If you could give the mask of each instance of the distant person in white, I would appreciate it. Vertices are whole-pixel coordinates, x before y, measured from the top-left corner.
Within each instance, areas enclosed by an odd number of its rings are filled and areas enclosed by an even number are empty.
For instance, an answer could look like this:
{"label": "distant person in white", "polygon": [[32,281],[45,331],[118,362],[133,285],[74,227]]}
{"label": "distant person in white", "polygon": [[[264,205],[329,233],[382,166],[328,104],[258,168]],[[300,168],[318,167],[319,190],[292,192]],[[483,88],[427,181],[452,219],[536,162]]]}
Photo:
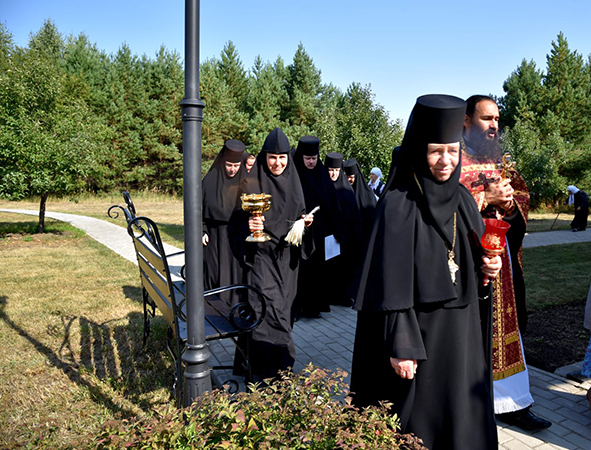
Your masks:
{"label": "distant person in white", "polygon": [[382,171],[377,167],[371,168],[370,176],[370,180],[368,183],[369,186],[373,191],[376,197],[378,199],[386,185],[381,181],[382,175]]}

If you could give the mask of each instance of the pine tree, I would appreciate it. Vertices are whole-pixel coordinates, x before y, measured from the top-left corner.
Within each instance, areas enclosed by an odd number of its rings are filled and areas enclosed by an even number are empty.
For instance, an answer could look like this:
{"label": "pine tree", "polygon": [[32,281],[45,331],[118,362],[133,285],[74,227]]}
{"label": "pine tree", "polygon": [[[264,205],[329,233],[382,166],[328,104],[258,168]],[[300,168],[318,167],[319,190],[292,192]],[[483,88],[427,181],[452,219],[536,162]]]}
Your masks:
{"label": "pine tree", "polygon": [[552,51],[547,57],[547,70],[544,79],[544,88],[542,100],[542,107],[546,110],[551,111],[559,118],[559,132],[568,142],[577,143],[584,141],[587,136],[591,121],[589,117],[590,105],[588,94],[590,90],[589,78],[586,73],[582,56],[575,51],[570,51],[566,38],[560,32],[556,42],[552,42]]}
{"label": "pine tree", "polygon": [[286,86],[289,97],[289,103],[284,120],[289,122],[294,125],[298,125],[309,128],[314,126],[317,112],[317,98],[321,89],[321,71],[315,68],[312,58],[307,54],[301,42],[294,56],[293,61],[287,68],[287,81]]}
{"label": "pine tree", "polygon": [[230,94],[234,99],[236,104],[240,109],[244,109],[246,98],[247,80],[246,73],[237,51],[232,41],[228,41],[221,53],[221,59],[217,62],[218,76],[224,80],[228,88]]}
{"label": "pine tree", "polygon": [[503,84],[503,89],[506,94],[500,99],[499,104],[501,115],[501,126],[513,127],[519,117],[531,120],[542,112],[541,109],[542,83],[543,75],[541,71],[537,69],[534,61],[527,62],[524,58],[521,64],[509,77]]}

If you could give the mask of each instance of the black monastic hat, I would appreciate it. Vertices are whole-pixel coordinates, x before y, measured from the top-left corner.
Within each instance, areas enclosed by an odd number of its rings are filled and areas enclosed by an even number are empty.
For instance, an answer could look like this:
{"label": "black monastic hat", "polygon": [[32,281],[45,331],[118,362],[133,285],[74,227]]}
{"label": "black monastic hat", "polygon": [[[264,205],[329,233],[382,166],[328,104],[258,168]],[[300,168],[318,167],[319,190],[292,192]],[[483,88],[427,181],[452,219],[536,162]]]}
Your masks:
{"label": "black monastic hat", "polygon": [[326,155],[325,160],[325,166],[328,168],[341,168],[342,166],[343,159],[343,155],[337,152],[331,152]]}
{"label": "black monastic hat", "polygon": [[466,102],[458,97],[442,94],[428,94],[418,98],[414,107],[408,123],[406,135],[410,137],[414,142],[447,144],[461,141],[463,130],[463,121],[465,114],[466,106]]}
{"label": "black monastic hat", "polygon": [[315,156],[319,154],[319,140],[317,137],[313,136],[306,135],[306,136],[301,137],[298,143],[297,149],[302,155],[309,156]]}
{"label": "black monastic hat", "polygon": [[351,158],[343,162],[343,167],[346,174],[347,175],[354,175],[358,173],[359,173],[358,165],[356,160],[355,158]]}
{"label": "black monastic hat", "polygon": [[264,143],[261,151],[266,153],[279,154],[290,153],[290,148],[289,141],[287,137],[283,131],[279,128],[274,128],[268,135]]}
{"label": "black monastic hat", "polygon": [[245,144],[238,140],[233,139],[231,140],[227,140],[224,145],[225,150],[224,156],[225,160],[234,163],[241,162],[243,158],[244,150],[245,152]]}

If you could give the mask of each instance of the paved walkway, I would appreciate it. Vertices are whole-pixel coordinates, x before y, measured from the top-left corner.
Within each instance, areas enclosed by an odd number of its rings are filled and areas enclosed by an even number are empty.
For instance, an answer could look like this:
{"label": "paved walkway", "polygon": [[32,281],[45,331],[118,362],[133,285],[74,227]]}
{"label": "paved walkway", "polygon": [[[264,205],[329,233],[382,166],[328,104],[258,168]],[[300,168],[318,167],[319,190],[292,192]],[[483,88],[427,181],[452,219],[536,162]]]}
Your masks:
{"label": "paved walkway", "polygon": [[[499,449],[514,450],[550,450],[554,449],[591,450],[591,415],[585,394],[591,383],[578,383],[565,378],[565,374],[582,366],[578,363],[571,366],[559,369],[553,374],[529,366],[531,389],[535,402],[532,411],[554,423],[549,429],[531,433],[503,424],[498,424]],[[297,360],[294,368],[297,372],[309,363],[333,370],[339,368],[350,371],[356,316],[351,308],[333,306],[331,312],[318,319],[302,319],[295,324],[293,334],[297,349]],[[46,212],[47,217],[67,222],[83,230],[90,236],[130,261],[136,263],[132,242],[124,228],[102,220],[69,214]],[[583,232],[559,231],[542,232],[524,236],[524,247],[565,244],[591,241],[591,230]],[[219,363],[230,362],[233,358],[233,349],[218,341],[210,345]],[[37,211],[0,209],[0,212],[10,212],[37,215]],[[170,245],[169,250],[172,254],[180,250]]]}

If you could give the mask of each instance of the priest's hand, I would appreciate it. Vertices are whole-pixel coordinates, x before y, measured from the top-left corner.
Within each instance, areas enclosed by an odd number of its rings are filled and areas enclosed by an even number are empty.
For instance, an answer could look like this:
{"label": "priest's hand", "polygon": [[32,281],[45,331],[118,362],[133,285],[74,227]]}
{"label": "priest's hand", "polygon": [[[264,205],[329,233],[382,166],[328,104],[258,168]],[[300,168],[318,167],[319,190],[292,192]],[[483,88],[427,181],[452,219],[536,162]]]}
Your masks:
{"label": "priest's hand", "polygon": [[513,199],[514,190],[511,185],[511,181],[509,178],[497,181],[488,184],[485,190],[485,196],[486,202],[490,205],[500,206],[503,207],[507,205],[512,203]]}
{"label": "priest's hand", "polygon": [[417,369],[417,360],[404,359],[392,358],[391,356],[390,360],[391,364],[395,371],[397,375],[404,379],[413,379]]}
{"label": "priest's hand", "polygon": [[263,231],[264,227],[263,223],[265,219],[264,216],[250,216],[248,222],[249,230],[252,232],[259,231]]}
{"label": "priest's hand", "polygon": [[203,234],[202,238],[202,242],[203,246],[207,246],[209,241],[209,238],[207,234]]}
{"label": "priest's hand", "polygon": [[306,215],[302,215],[302,219],[304,219],[304,224],[306,228],[310,226],[313,222],[314,216],[313,214],[310,214]]}
{"label": "priest's hand", "polygon": [[489,257],[483,254],[481,269],[484,275],[483,284],[484,286],[488,285],[490,281],[496,277],[500,271],[502,266],[502,261],[499,255],[493,257]]}

